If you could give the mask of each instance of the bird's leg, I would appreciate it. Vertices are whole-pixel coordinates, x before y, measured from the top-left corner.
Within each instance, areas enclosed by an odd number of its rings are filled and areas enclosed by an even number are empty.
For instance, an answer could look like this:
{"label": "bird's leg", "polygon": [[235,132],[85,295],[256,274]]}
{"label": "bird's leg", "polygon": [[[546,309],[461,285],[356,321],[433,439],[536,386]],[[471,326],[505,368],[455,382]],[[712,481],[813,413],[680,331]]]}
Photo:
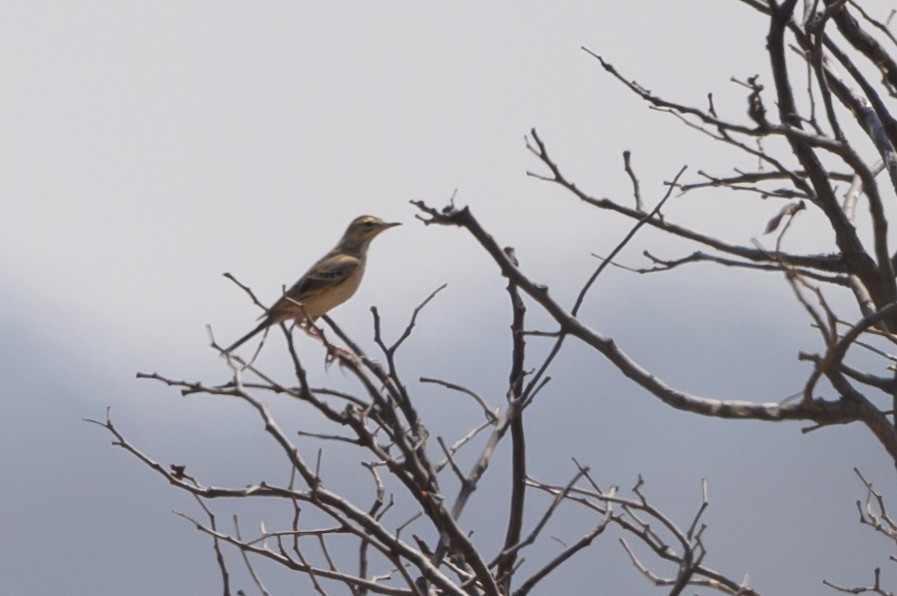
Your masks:
{"label": "bird's leg", "polygon": [[301,325],[308,335],[317,339],[325,346],[327,352],[325,358],[325,368],[327,368],[336,360],[342,361],[347,360],[356,364],[360,363],[358,356],[353,352],[347,349],[332,344],[326,337],[322,328],[320,328],[307,318]]}

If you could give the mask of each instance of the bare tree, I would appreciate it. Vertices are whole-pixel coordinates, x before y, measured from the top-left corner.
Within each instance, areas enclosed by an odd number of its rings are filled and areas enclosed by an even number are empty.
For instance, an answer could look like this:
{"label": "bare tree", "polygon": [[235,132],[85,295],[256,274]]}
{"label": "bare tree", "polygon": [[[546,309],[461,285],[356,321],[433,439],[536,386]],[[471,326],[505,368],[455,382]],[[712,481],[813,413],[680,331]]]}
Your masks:
{"label": "bare tree", "polygon": [[[279,381],[249,362],[228,356],[232,377],[219,384],[175,380],[161,375],[141,375],[179,388],[182,393],[235,397],[255,411],[290,470],[288,483],[265,481],[236,488],[212,486],[188,466],[164,466],[129,441],[108,416],[101,423],[125,449],[178,488],[195,496],[202,515],[187,518],[212,540],[226,595],[232,593],[227,546],[239,552],[260,593],[267,593],[257,561],[266,560],[303,575],[319,594],[339,586],[351,594],[528,594],[611,527],[623,534],[623,547],[640,573],[672,595],[698,587],[725,594],[757,594],[743,580],[705,566],[704,515],[707,491],[692,520],[675,521],[650,503],[641,480],[625,495],[617,487],[601,488],[587,465],[577,464],[567,481],[532,478],[528,471],[523,417],[548,382],[551,365],[569,337],[584,343],[645,391],[673,408],[715,418],[770,421],[793,420],[808,422],[807,432],[834,425],[861,423],[897,465],[897,394],[891,329],[897,328],[897,254],[889,243],[887,218],[897,194],[897,125],[889,107],[897,95],[897,62],[892,56],[897,43],[887,23],[869,14],[861,3],[841,0],[740,1],[767,20],[768,74],[732,79],[744,90],[745,106],[735,114],[723,114],[709,94],[706,107],[686,105],[634,82],[598,53],[584,48],[606,72],[645,103],[749,158],[756,167],[719,173],[679,171],[653,207],[647,205],[629,153],[624,151],[624,170],[632,181],[635,200],[600,198],[569,180],[535,129],[526,144],[541,166],[531,176],[560,186],[581,203],[631,221],[629,231],[583,285],[573,305],[564,305],[480,224],[470,209],[413,201],[424,223],[464,228],[506,277],[511,318],[508,381],[504,403],[496,404],[455,380],[419,379],[469,398],[479,414],[469,420],[468,431],[450,440],[443,437],[438,420],[423,420],[397,358],[431,295],[411,315],[409,323],[394,341],[386,341],[377,309],[373,309],[375,339],[382,365],[325,316],[324,321],[345,348],[329,351],[357,385],[356,392],[311,387],[288,328],[283,327],[294,374],[289,382]],[[630,357],[614,339],[599,332],[580,316],[580,307],[601,274],[642,229],[648,226],[698,246],[685,257],[662,257],[645,250],[648,263],[639,273],[667,272],[700,263],[781,276],[819,333],[818,350],[798,356],[809,369],[804,388],[795,398],[778,401],[735,401],[693,394],[668,383]],[[707,230],[663,216],[664,203],[675,194],[732,192],[780,202],[768,222],[775,246],[736,244]],[[503,441],[510,443],[511,473],[501,520],[504,532],[499,549],[487,550],[460,518]],[[247,535],[236,517],[224,528],[210,501],[263,499],[280,503],[290,512],[289,522]],[[370,491],[366,500],[334,490],[321,453],[338,448],[349,449],[363,468]],[[535,549],[556,513],[566,507],[582,508],[594,515],[592,525],[576,540],[549,555]],[[791,225],[809,209],[823,215],[830,253],[792,253],[784,248]],[[277,397],[307,405],[332,429],[326,432],[281,427],[264,400]],[[893,541],[897,535],[884,498],[860,473],[868,498],[858,505],[862,522]],[[660,561],[671,562],[676,572],[665,576],[637,557],[629,542],[637,541]],[[876,569],[870,587],[847,587],[825,580],[833,592],[888,594]],[[541,309],[557,326],[537,333],[527,328],[527,308]],[[836,313],[826,295],[842,287],[853,294],[855,309]],[[859,351],[880,356],[882,370],[863,370],[850,359]],[[528,353],[528,343],[551,342],[546,357],[535,359]],[[536,512],[529,494],[549,495],[549,505]],[[857,225],[857,210],[866,205],[869,225]]]}

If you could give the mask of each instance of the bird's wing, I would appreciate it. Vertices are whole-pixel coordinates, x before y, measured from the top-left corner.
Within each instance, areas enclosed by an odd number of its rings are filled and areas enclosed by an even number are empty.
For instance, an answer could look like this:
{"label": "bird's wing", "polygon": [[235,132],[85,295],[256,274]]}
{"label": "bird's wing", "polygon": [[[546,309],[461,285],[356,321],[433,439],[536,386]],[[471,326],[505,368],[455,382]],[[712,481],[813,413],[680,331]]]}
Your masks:
{"label": "bird's wing", "polygon": [[310,304],[319,296],[330,288],[338,286],[356,272],[363,266],[363,261],[356,257],[338,253],[327,255],[319,261],[291,287],[285,293],[268,311],[264,317],[268,324],[274,324],[289,319],[297,318],[310,313],[300,311],[297,302],[302,303],[311,309],[310,315],[315,319],[318,315]]}
{"label": "bird's wing", "polygon": [[347,279],[361,267],[362,262],[358,257],[342,254],[334,254],[326,257],[317,263],[292,287],[288,290],[287,295],[294,298],[315,294],[323,289],[335,286]]}

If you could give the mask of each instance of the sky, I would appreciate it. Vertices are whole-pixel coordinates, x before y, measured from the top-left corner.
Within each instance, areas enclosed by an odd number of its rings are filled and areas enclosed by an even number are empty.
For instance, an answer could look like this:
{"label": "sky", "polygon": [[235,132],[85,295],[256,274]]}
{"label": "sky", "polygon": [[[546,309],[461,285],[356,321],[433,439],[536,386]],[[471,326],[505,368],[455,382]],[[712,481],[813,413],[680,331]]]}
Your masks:
{"label": "sky", "polygon": [[[191,396],[134,377],[140,371],[220,383],[229,371],[208,345],[207,324],[227,344],[253,326],[258,312],[222,274],[229,271],[269,303],[336,242],[350,220],[365,212],[404,224],[374,241],[364,283],[354,298],[331,313],[340,326],[373,351],[370,306],[379,307],[387,334],[398,337],[416,305],[444,282],[448,286],[425,310],[400,364],[435,434],[456,432],[476,416],[453,396],[416,382],[425,375],[466,384],[501,405],[508,368],[508,302],[498,270],[464,231],[422,226],[409,200],[467,205],[501,244],[515,246],[522,268],[567,305],[598,262],[628,232],[629,222],[578,203],[569,194],[525,174],[541,165],[526,151],[524,137],[534,126],[564,171],[595,196],[631,200],[621,152],[631,150],[647,201],[654,204],[678,170],[727,172],[746,163],[667,116],[649,110],[603,71],[581,46],[600,54],[647,88],[699,106],[712,91],[719,111],[741,118],[744,91],[729,80],[766,72],[764,20],[737,2],[642,0],[624,3],[465,3],[7,2],[0,5],[0,206],[0,371],[5,379],[0,426],[0,592],[22,594],[220,594],[220,580],[209,542],[172,511],[198,515],[195,503],[110,442],[110,436],[82,419],[111,416],[133,442],[161,462],[186,462],[212,481],[240,485],[282,472],[257,420],[242,404]],[[820,593],[822,578],[848,585],[865,585],[878,565],[892,581],[889,545],[856,522],[855,500],[865,498],[854,465],[891,496],[897,495],[892,466],[867,431],[855,425],[801,433],[801,425],[714,420],[674,411],[629,383],[597,355],[570,341],[551,373],[555,380],[527,413],[533,476],[564,484],[575,471],[571,458],[590,464],[598,482],[630,488],[640,473],[655,504],[686,526],[700,503],[700,479],[709,480],[708,565],[768,594]],[[819,349],[817,337],[783,279],[700,266],[664,275],[643,276],[608,269],[584,306],[582,318],[668,382],[691,392],[723,398],[777,401],[801,389],[809,370],[796,353]],[[661,594],[627,562],[615,538],[603,538],[544,586],[546,592],[634,594]],[[709,193],[670,201],[666,215],[743,245],[758,237],[778,206]],[[504,500],[502,451],[462,521],[481,531]],[[681,257],[696,247],[646,231],[619,258],[624,264],[644,265],[641,250]],[[796,246],[826,246],[810,213],[794,234]],[[281,344],[271,343],[260,360],[271,371],[290,371]],[[583,522],[574,514],[552,531],[561,539],[578,539]],[[266,568],[273,593],[286,593],[291,579]],[[311,371],[323,383],[347,383],[337,369]],[[333,474],[351,483],[355,471],[336,459]],[[533,305],[531,327],[551,328]],[[271,404],[289,422],[294,415],[281,402]],[[309,359],[321,357],[319,346],[304,343]],[[846,296],[831,294],[832,303],[849,308]]]}

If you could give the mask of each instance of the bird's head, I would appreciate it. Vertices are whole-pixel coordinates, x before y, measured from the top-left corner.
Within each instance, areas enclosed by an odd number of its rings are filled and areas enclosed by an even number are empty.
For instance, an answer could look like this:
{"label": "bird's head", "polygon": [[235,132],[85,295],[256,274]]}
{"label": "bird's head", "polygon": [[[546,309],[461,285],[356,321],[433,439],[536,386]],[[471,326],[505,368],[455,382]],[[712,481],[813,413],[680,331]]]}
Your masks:
{"label": "bird's head", "polygon": [[400,225],[400,223],[394,223],[386,222],[375,216],[367,215],[363,215],[352,221],[345,233],[341,242],[344,247],[359,249],[367,247],[371,240],[386,229]]}

